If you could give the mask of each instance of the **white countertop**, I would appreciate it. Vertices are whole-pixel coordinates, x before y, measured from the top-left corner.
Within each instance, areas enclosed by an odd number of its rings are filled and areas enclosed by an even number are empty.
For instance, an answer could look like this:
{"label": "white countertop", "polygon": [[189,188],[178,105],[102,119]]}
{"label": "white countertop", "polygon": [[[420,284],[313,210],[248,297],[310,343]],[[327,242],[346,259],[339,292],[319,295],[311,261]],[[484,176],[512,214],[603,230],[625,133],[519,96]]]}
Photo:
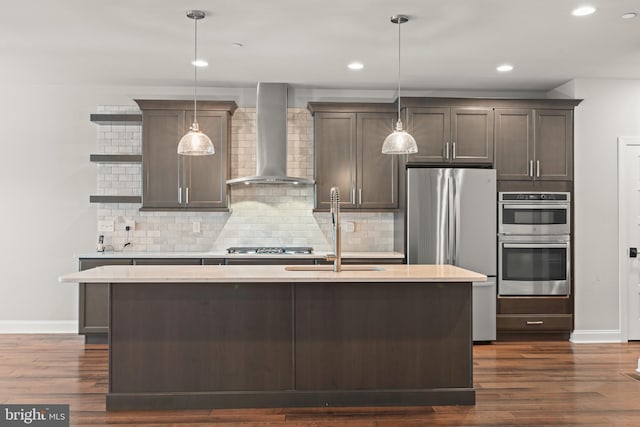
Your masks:
{"label": "white countertop", "polygon": [[[169,259],[173,258],[177,259],[182,258],[258,258],[271,259],[276,258],[280,259],[284,258],[313,259],[323,258],[330,252],[324,251],[315,251],[311,254],[229,254],[225,251],[193,252],[146,252],[106,251],[104,252],[90,252],[77,255],[77,258],[112,258],[117,259],[150,258],[164,258]],[[384,258],[404,258],[404,254],[399,252],[386,251],[384,252],[342,252],[342,258],[365,258],[369,259]]]}
{"label": "white countertop", "polygon": [[487,276],[450,265],[419,265],[383,264],[381,270],[367,271],[346,271],[338,272],[318,270],[312,271],[287,271],[285,266],[244,266],[165,266],[104,266],[69,274],[59,277],[59,282],[84,283],[251,283],[261,283],[356,282],[469,282],[486,281]]}

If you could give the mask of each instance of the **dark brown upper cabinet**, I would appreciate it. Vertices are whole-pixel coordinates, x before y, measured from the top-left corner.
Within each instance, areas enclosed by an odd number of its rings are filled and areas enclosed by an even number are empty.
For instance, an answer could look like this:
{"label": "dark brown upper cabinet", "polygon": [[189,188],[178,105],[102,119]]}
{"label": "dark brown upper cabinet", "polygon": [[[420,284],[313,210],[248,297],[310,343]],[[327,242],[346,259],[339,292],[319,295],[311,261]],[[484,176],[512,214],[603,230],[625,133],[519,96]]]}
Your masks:
{"label": "dark brown upper cabinet", "polygon": [[328,210],[330,206],[329,197],[331,187],[337,186],[340,190],[342,208],[364,211],[388,211],[398,209],[398,156],[382,154],[381,149],[385,138],[392,130],[397,117],[392,104],[309,103],[308,107],[314,116],[315,175],[316,185],[315,210]]}
{"label": "dark brown upper cabinet", "polygon": [[497,179],[502,180],[547,181],[571,181],[573,177],[573,110],[553,109],[496,109],[496,159]]}
{"label": "dark brown upper cabinet", "polygon": [[226,210],[228,206],[226,181],[229,176],[231,125],[231,117],[236,108],[235,102],[217,101],[198,101],[197,119],[201,130],[211,138],[215,149],[215,154],[211,156],[178,156],[177,146],[180,139],[188,130],[193,121],[193,102],[186,101],[136,100],[142,112],[143,124],[142,131],[143,135],[142,148],[143,180],[142,210],[170,210],[174,209],[191,210]]}
{"label": "dark brown upper cabinet", "polygon": [[408,156],[407,163],[466,164],[483,164],[492,165],[494,158],[494,115],[492,107],[448,107],[409,107],[405,109],[408,132],[412,134],[416,141],[418,148],[418,152]]}

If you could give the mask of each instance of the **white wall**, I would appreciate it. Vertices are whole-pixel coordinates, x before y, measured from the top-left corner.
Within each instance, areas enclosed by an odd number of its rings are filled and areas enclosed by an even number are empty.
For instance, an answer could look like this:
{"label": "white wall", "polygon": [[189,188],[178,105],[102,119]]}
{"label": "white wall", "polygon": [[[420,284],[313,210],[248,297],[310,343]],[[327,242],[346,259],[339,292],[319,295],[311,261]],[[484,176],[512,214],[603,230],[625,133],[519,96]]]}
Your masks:
{"label": "white wall", "polygon": [[576,108],[575,117],[575,316],[574,341],[617,341],[621,339],[619,296],[618,258],[617,137],[640,135],[640,80],[611,80],[577,79],[558,89],[570,96],[585,100]]}

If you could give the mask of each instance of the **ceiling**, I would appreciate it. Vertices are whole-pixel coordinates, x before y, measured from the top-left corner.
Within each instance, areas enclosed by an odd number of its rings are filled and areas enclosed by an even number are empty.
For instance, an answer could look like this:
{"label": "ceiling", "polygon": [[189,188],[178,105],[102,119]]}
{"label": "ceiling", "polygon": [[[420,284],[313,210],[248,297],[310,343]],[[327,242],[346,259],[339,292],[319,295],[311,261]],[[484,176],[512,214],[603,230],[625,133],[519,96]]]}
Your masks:
{"label": "ceiling", "polygon": [[[0,18],[0,78],[4,83],[21,82],[56,84],[186,86],[193,85],[193,60],[194,24],[185,15],[186,9],[203,9],[208,17],[198,22],[199,56],[209,61],[209,67],[198,70],[199,85],[215,87],[251,87],[259,81],[287,82],[298,87],[321,88],[394,89],[397,76],[397,26],[388,22],[391,14],[409,14],[410,22],[402,25],[402,90],[510,90],[547,91],[575,78],[640,79],[640,18],[621,19],[625,12],[640,12],[639,0],[226,0],[211,1],[199,0],[10,0],[3,3]],[[594,15],[579,18],[570,15],[571,10],[587,2],[598,9]],[[509,73],[497,73],[496,66],[507,61],[516,67]],[[356,59],[366,66],[360,71],[351,71],[345,66]]]}

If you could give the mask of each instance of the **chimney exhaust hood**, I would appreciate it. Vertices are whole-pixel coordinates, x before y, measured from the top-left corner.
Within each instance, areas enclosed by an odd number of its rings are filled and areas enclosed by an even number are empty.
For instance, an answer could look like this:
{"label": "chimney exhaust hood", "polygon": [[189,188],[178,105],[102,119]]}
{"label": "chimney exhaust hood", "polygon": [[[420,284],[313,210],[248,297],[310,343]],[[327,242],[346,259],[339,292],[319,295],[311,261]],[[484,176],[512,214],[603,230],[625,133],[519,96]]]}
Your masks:
{"label": "chimney exhaust hood", "polygon": [[255,176],[244,177],[227,180],[227,184],[314,184],[314,180],[302,178],[287,176],[287,99],[288,85],[284,83],[264,83],[260,82],[257,88],[256,115],[256,155],[257,171]]}

